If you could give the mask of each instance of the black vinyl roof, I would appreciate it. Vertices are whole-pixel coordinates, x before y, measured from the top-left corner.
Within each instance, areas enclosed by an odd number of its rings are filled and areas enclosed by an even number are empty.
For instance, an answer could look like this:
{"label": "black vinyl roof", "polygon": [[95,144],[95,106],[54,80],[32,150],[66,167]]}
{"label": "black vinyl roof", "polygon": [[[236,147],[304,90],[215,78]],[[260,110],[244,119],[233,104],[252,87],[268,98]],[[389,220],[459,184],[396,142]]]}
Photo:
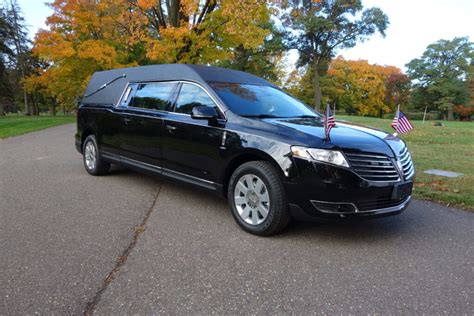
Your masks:
{"label": "black vinyl roof", "polygon": [[162,65],[153,65],[109,70],[94,73],[90,80],[82,98],[81,103],[86,104],[111,104],[116,105],[119,101],[124,90],[128,83],[133,82],[166,81],[171,81],[180,80],[196,82],[207,88],[208,91],[216,96],[212,89],[208,84],[212,82],[249,84],[273,86],[273,84],[263,79],[245,72],[216,67],[212,67],[201,65],[175,64],[164,64]]}

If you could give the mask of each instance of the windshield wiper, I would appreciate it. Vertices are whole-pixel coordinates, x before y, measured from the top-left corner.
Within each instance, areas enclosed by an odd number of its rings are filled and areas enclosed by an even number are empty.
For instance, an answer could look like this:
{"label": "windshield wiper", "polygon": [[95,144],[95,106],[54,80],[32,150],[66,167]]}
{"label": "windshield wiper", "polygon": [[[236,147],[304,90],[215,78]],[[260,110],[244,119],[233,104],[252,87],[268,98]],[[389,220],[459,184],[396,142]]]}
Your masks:
{"label": "windshield wiper", "polygon": [[284,118],[284,117],[272,115],[270,114],[260,114],[256,115],[241,115],[242,117],[251,118]]}
{"label": "windshield wiper", "polygon": [[298,116],[293,116],[288,118],[320,118],[320,116],[312,115],[300,115]]}

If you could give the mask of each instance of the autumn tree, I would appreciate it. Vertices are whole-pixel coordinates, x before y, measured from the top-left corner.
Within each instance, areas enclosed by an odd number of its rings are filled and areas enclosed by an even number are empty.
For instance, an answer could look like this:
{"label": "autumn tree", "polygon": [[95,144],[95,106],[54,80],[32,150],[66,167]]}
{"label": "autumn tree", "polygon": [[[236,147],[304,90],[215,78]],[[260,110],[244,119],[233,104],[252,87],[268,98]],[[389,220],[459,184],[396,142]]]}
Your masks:
{"label": "autumn tree", "polygon": [[[303,67],[301,68],[297,68],[290,72],[286,81],[284,84],[284,88],[291,94],[308,105],[314,104],[314,87],[312,81],[313,75],[311,67]],[[323,102],[327,102],[327,95],[322,98]]]}
{"label": "autumn tree", "polygon": [[283,42],[283,32],[276,27],[273,21],[269,21],[259,26],[268,32],[268,34],[265,38],[263,44],[256,47],[245,47],[242,45],[238,46],[233,53],[233,58],[216,62],[215,65],[228,68],[249,72],[255,75],[266,79],[277,84],[281,84],[280,79],[284,77],[286,68],[283,64],[284,55],[286,51],[286,47]]}
{"label": "autumn tree", "polygon": [[132,4],[125,1],[85,1],[57,0],[50,4],[54,12],[46,21],[50,30],[40,30],[36,35],[33,52],[51,66],[45,69],[37,69],[36,74],[26,79],[25,86],[28,91],[37,93],[42,92],[47,97],[51,98],[54,104],[58,103],[62,105],[64,110],[75,105],[89,78],[93,72],[122,66],[135,65],[142,62],[146,58],[142,40],[142,33],[141,29],[145,24],[146,18],[134,10]]}
{"label": "autumn tree", "polygon": [[137,6],[146,16],[152,30],[150,36],[146,40],[148,47],[148,57],[153,60],[171,63],[175,62],[194,63],[213,63],[218,60],[228,60],[235,57],[235,49],[239,47],[248,48],[257,48],[269,32],[260,26],[269,21],[269,12],[265,2],[212,0],[169,0],[163,1],[143,0],[137,2]]}
{"label": "autumn tree", "polygon": [[468,75],[466,82],[466,88],[468,95],[469,101],[464,104],[457,105],[453,107],[453,112],[456,113],[461,120],[470,120],[474,113],[474,60],[471,60],[471,69]]}
{"label": "autumn tree", "polygon": [[466,81],[473,72],[474,47],[474,43],[470,42],[467,37],[463,37],[450,40],[441,40],[429,45],[421,57],[414,59],[407,64],[408,73],[414,84],[414,88],[412,96],[412,102],[414,106],[420,109],[437,110],[442,110],[447,112],[448,121],[453,119],[453,107],[456,105],[461,105],[468,102],[468,91],[466,85]]}
{"label": "autumn tree", "polygon": [[378,32],[383,35],[388,25],[388,17],[378,8],[364,9],[361,0],[288,0],[282,2],[281,18],[285,27],[291,29],[287,34],[288,47],[299,50],[299,58],[296,67],[306,66],[311,67],[315,109],[319,110],[322,98],[320,79],[326,74],[331,60],[335,55],[338,49],[354,47],[357,43],[365,40],[374,33]]}
{"label": "autumn tree", "polygon": [[401,70],[392,66],[387,66],[373,65],[364,60],[351,61],[338,57],[331,62],[328,73],[322,83],[324,95],[326,96],[329,103],[337,105],[337,109],[345,110],[348,113],[367,116],[380,116],[384,113],[388,113],[393,111],[394,106],[403,96],[399,94],[399,90],[392,87],[390,94],[386,94],[389,90],[387,86],[389,79],[398,76],[402,76]]}
{"label": "autumn tree", "polygon": [[168,0],[164,1],[148,0],[127,1],[123,0],[93,1],[79,0],[56,0],[50,4],[55,13],[46,20],[50,30],[41,30],[36,36],[34,52],[51,66],[39,75],[30,77],[27,81],[27,86],[33,89],[41,88],[61,104],[74,105],[93,72],[113,68],[154,63],[192,63],[211,64],[234,59],[241,49],[255,49],[262,44],[269,31],[259,26],[269,21],[268,7],[262,2],[211,0]]}
{"label": "autumn tree", "polygon": [[405,74],[401,73],[399,69],[394,69],[385,80],[385,97],[384,102],[394,111],[398,105],[403,106],[407,105],[410,97],[411,81],[409,77]]}

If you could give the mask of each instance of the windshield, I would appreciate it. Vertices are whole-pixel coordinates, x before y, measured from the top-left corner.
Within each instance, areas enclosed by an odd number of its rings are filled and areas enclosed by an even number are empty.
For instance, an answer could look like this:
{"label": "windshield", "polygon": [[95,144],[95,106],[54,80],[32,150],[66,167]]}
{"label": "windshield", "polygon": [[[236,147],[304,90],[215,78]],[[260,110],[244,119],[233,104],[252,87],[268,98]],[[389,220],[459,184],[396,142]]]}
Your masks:
{"label": "windshield", "polygon": [[275,88],[268,86],[228,83],[212,83],[211,85],[216,92],[229,108],[232,112],[245,117],[259,117],[263,118],[268,117],[279,117],[283,118],[296,117],[321,117],[318,113],[301,102],[287,94]]}

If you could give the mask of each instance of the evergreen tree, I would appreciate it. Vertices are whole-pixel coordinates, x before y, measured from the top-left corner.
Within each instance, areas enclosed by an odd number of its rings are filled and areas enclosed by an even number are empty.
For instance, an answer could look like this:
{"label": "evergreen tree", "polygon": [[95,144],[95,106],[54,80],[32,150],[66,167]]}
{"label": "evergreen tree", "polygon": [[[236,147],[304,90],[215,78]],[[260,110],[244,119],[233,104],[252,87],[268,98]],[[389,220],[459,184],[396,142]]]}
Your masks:
{"label": "evergreen tree", "polygon": [[11,49],[14,53],[11,59],[11,63],[14,71],[10,75],[15,87],[16,87],[13,92],[15,96],[20,98],[19,95],[21,95],[24,103],[24,108],[25,114],[29,115],[33,113],[28,105],[28,96],[22,84],[28,73],[28,55],[30,42],[27,31],[24,18],[20,8],[16,0],[10,0],[8,8],[6,11],[6,17],[7,23],[11,26],[11,30],[9,37],[11,44]]}
{"label": "evergreen tree", "polygon": [[11,42],[11,36],[13,28],[9,23],[6,17],[6,13],[4,8],[0,6],[0,115],[5,115],[5,107],[12,102],[12,96],[8,73],[7,70],[7,65],[13,57],[14,53],[10,48]]}

